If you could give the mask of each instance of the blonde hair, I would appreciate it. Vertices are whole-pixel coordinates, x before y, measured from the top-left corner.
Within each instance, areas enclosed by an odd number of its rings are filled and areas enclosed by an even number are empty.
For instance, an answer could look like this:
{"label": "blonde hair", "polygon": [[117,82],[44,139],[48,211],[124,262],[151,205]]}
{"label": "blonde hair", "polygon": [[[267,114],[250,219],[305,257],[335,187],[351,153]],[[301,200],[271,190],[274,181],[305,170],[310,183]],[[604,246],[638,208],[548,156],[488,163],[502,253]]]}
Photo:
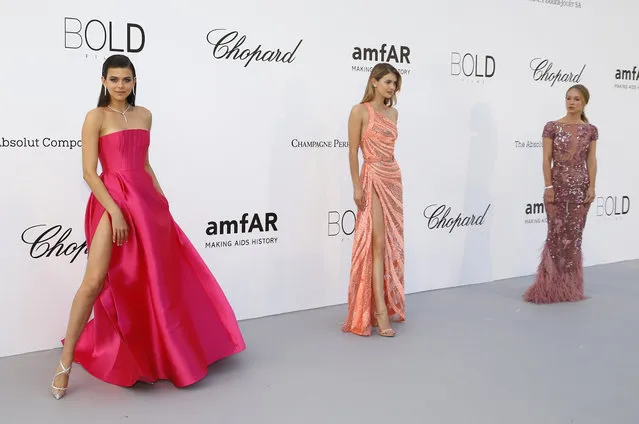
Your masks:
{"label": "blonde hair", "polygon": [[[590,94],[588,89],[583,85],[579,84],[571,86],[567,91],[566,94],[571,90],[574,89],[580,92],[584,102],[584,108],[588,103],[590,98]],[[588,119],[584,111],[582,111],[581,116],[581,118],[584,122],[589,123]]]}
{"label": "blonde hair", "polygon": [[388,74],[393,74],[397,77],[396,89],[391,99],[384,99],[384,104],[388,106],[392,106],[397,103],[396,93],[400,91],[402,79],[400,74],[396,68],[387,63],[378,63],[372,69],[368,79],[363,98],[361,103],[366,103],[372,101],[375,96],[375,90],[373,86],[374,79],[378,81]]}

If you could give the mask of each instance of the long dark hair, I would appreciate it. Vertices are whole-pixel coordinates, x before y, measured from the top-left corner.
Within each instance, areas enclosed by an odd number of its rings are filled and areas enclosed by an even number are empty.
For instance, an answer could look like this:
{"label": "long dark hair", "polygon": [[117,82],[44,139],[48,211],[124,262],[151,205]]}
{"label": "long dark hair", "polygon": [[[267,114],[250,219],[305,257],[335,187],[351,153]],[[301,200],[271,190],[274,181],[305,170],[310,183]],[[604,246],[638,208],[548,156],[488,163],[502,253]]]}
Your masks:
{"label": "long dark hair", "polygon": [[[587,104],[588,104],[590,99],[590,95],[589,90],[583,85],[579,84],[571,86],[568,90],[567,89],[566,95],[570,90],[575,89],[579,91],[582,97],[584,105],[584,109]],[[583,113],[583,110],[581,114],[581,118],[585,123],[589,123],[589,121],[584,111]]]}
{"label": "long dark hair", "polygon": [[[133,106],[135,106],[135,94],[137,91],[137,81],[135,67],[127,56],[116,54],[107,58],[103,64],[102,69],[102,77],[106,79],[108,70],[111,68],[129,68],[132,72],[133,76],[135,79],[134,88],[127,98],[127,102]],[[102,85],[100,92],[97,107],[106,107],[110,102],[110,93]]]}

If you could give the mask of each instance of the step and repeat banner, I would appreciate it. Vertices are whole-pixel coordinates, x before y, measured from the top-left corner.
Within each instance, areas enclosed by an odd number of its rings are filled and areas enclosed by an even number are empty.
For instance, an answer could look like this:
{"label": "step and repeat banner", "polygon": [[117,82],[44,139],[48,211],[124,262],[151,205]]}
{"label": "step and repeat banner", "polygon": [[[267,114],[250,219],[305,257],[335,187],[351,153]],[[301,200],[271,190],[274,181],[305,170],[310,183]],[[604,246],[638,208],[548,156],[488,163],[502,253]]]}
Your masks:
{"label": "step and repeat banner", "polygon": [[[638,258],[639,211],[635,205],[639,176],[635,113],[639,108],[639,31],[631,17],[639,13],[639,6],[620,0],[517,0],[397,1],[390,10],[386,2],[371,0],[300,2],[289,0],[229,2],[218,6],[202,0],[161,4],[115,0],[108,5],[79,1],[23,3],[1,0],[0,35],[2,46],[0,126],[1,219],[0,238],[0,357],[61,346],[71,303],[87,263],[83,216],[90,191],[81,176],[81,126],[87,111],[97,106],[102,62],[113,53],[127,54],[138,72],[137,102],[153,111],[150,160],[169,200],[173,214],[218,279],[240,320],[346,302],[355,211],[349,174],[347,124],[350,108],[361,100],[369,72],[376,62],[389,62],[398,68],[404,80],[399,99],[397,159],[404,172],[406,293],[485,282],[534,273],[546,232],[543,195],[541,134],[545,122],[563,117],[565,91],[573,83],[583,83],[592,93],[586,113],[599,130],[597,196],[589,214],[584,236],[584,264],[592,265]],[[338,321],[325,324],[339,332]]]}

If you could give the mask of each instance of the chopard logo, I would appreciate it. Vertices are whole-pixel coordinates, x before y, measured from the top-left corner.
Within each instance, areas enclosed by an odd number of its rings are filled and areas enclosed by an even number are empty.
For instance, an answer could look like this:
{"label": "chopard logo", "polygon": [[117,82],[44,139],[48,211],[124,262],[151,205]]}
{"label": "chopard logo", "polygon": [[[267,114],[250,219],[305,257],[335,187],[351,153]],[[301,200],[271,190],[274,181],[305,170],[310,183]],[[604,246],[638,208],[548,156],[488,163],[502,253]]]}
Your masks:
{"label": "chopard logo", "polygon": [[25,229],[21,235],[21,239],[25,244],[30,245],[29,253],[32,258],[37,259],[54,256],[57,257],[64,256],[70,259],[70,263],[73,263],[81,253],[86,254],[88,253],[86,241],[78,242],[70,242],[66,240],[71,236],[72,232],[70,228],[65,229],[60,225],[54,225],[49,227],[45,224],[38,224]]}
{"label": "chopard logo", "polygon": [[301,38],[292,50],[286,51],[278,48],[272,49],[264,49],[260,43],[255,47],[243,47],[247,39],[246,35],[242,35],[237,31],[228,31],[225,29],[214,29],[209,31],[206,37],[207,42],[213,46],[213,58],[219,60],[223,59],[244,62],[244,67],[248,67],[251,62],[266,62],[293,63],[296,59],[295,55],[303,41]]}
{"label": "chopard logo", "polygon": [[448,217],[451,212],[451,207],[444,204],[431,204],[424,209],[423,214],[427,221],[427,227],[432,230],[435,229],[449,229],[449,234],[456,228],[461,227],[482,226],[492,204],[488,204],[484,212],[480,215],[470,214],[472,215],[462,215],[462,213],[458,213],[457,216]]}
{"label": "chopard logo", "polygon": [[533,79],[538,82],[548,82],[552,88],[557,82],[566,83],[579,83],[586,67],[585,63],[582,67],[579,72],[568,72],[560,68],[555,70],[553,62],[547,59],[535,58],[530,61],[530,67],[533,72]]}

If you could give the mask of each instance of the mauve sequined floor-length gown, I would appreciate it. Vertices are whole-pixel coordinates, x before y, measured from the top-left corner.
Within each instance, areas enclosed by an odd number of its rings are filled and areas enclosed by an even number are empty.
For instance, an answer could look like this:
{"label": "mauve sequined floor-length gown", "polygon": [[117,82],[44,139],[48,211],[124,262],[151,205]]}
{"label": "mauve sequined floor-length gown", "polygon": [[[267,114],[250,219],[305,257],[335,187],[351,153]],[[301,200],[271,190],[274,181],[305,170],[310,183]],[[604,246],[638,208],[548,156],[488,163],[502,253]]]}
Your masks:
{"label": "mauve sequined floor-length gown", "polygon": [[586,163],[591,143],[598,139],[598,128],[591,124],[569,124],[557,122],[548,122],[543,129],[543,137],[552,139],[552,159],[553,163],[551,179],[555,194],[554,203],[545,202],[548,229],[546,242],[542,251],[535,281],[524,294],[524,301],[535,303],[573,302],[585,299],[584,292],[582,252],[582,235],[590,205],[583,202],[590,183]]}
{"label": "mauve sequined floor-length gown", "polygon": [[372,200],[373,190],[377,193],[383,213],[385,233],[384,268],[384,285],[385,301],[389,316],[395,321],[405,321],[403,207],[403,192],[401,171],[394,157],[395,143],[398,135],[395,123],[373,109],[369,103],[365,103],[368,113],[369,119],[360,144],[364,160],[360,173],[363,195],[363,206],[357,213],[352,252],[352,261],[348,294],[348,308],[347,317],[343,326],[343,331],[365,336],[370,336],[375,309],[372,285],[372,269],[373,265],[372,244]]}

